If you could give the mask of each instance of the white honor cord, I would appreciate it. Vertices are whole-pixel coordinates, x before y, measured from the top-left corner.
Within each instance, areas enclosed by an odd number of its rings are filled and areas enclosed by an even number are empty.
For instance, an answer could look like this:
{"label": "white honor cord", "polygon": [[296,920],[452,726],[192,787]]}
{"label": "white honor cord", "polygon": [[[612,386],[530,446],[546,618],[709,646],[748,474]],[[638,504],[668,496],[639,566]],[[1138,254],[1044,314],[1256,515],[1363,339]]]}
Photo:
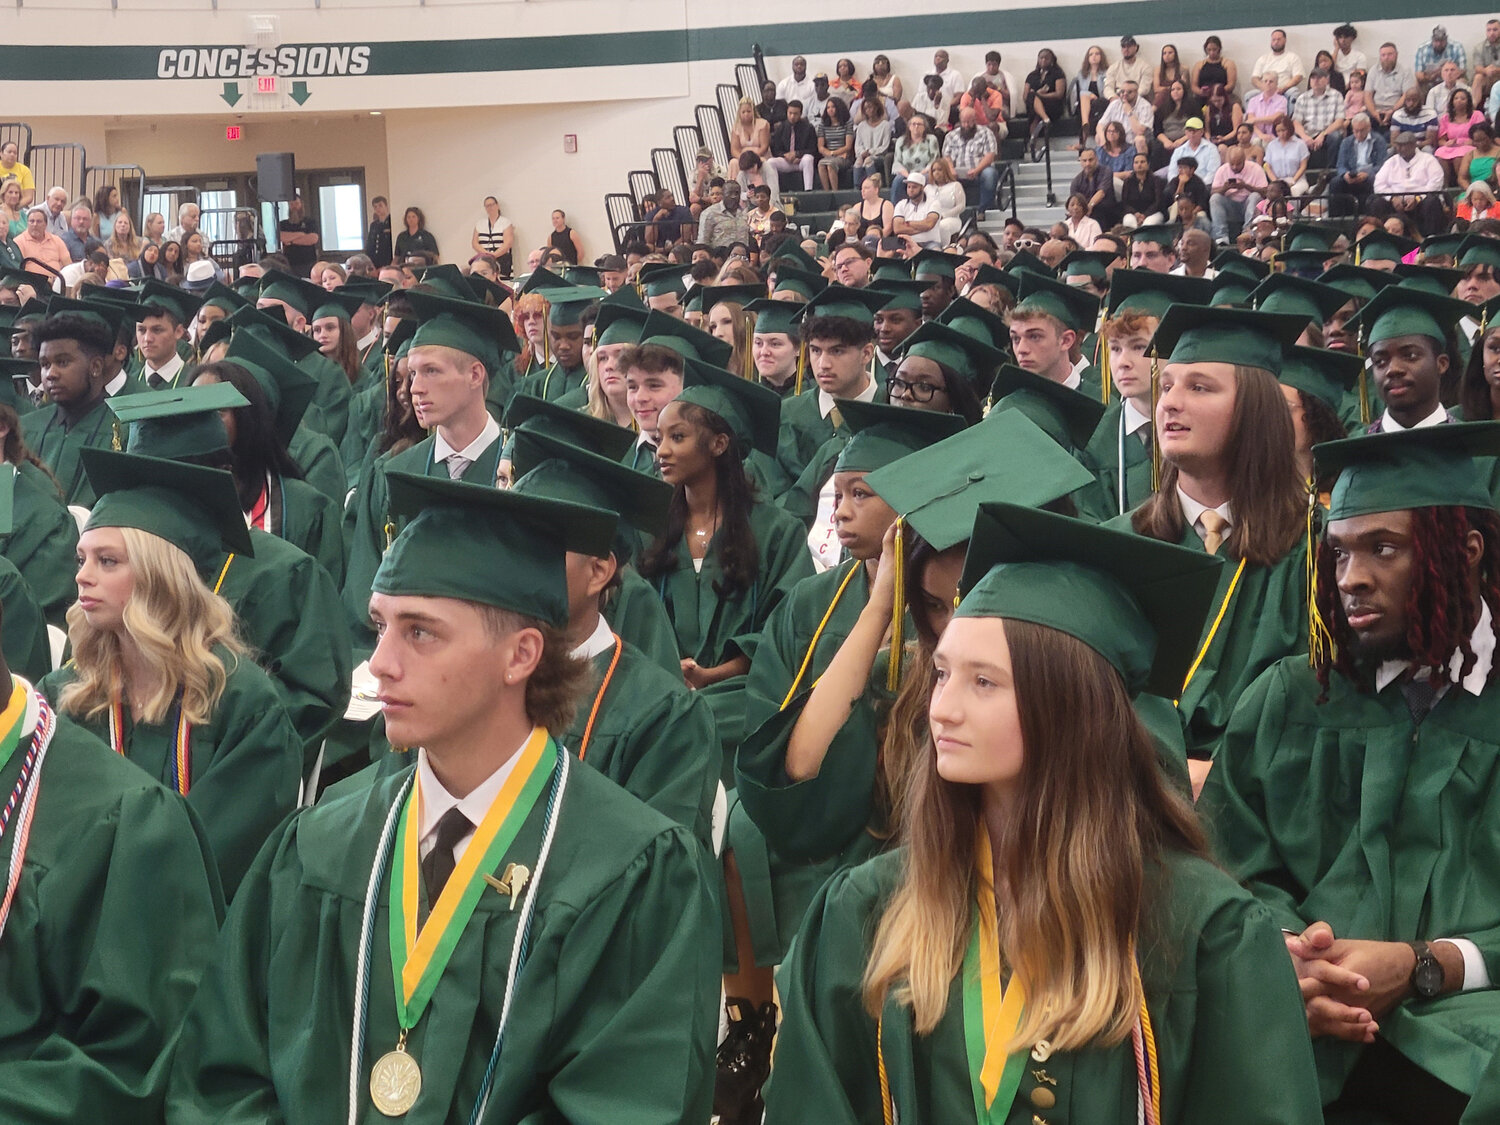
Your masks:
{"label": "white honor cord", "polygon": [[[517,928],[508,969],[503,1001],[489,1070],[486,1074],[482,1096],[474,1120],[483,1119],[493,1084],[493,1072],[511,1008],[523,943],[528,935],[538,896],[538,891],[553,843],[557,820],[556,815],[548,817],[537,863],[537,868],[531,880]],[[552,804],[554,810],[562,801],[570,773],[570,752],[559,745],[558,750],[558,775],[556,791]]]}
{"label": "white honor cord", "polygon": [[[38,741],[31,779],[24,797],[17,822],[12,833],[12,848],[2,900],[0,900],[0,938],[3,935],[17,886],[29,836],[30,827],[39,793],[42,769],[57,723],[55,715],[50,709],[35,708],[39,712],[34,736]],[[34,708],[37,695],[28,683],[28,710]]]}
{"label": "white honor cord", "polygon": [[1119,513],[1123,515],[1126,511],[1126,479],[1125,446],[1126,433],[1124,411],[1122,406],[1117,437],[1117,463],[1119,476],[1118,487],[1118,495]]}
{"label": "white honor cord", "polygon": [[370,963],[369,950],[379,891],[388,863],[389,852],[394,838],[394,829],[415,777],[415,770],[398,792],[391,807],[381,835],[367,890],[365,909],[363,916],[355,988],[355,1003],[351,1036],[348,1125],[357,1125],[363,1052],[363,1037],[368,999]]}

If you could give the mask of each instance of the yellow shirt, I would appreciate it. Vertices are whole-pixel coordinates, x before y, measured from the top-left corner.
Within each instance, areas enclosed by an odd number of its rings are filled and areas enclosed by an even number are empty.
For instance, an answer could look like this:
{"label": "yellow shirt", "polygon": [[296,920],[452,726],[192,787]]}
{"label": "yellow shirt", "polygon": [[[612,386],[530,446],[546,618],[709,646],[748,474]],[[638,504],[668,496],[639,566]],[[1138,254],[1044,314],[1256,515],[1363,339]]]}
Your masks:
{"label": "yellow shirt", "polygon": [[9,168],[0,164],[0,181],[13,177],[17,179],[23,192],[28,191],[34,191],[35,187],[33,175],[29,168],[18,161]]}

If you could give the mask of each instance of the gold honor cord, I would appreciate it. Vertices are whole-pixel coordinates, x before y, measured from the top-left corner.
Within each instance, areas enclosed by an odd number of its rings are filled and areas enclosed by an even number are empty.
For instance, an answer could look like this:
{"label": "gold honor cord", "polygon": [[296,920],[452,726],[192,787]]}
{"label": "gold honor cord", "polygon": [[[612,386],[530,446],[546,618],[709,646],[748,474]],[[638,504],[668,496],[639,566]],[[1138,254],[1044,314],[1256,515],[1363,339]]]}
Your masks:
{"label": "gold honor cord", "polygon": [[1246,566],[1246,560],[1242,558],[1233,576],[1217,614],[1207,635],[1185,678],[1178,700],[1174,700],[1174,705],[1178,704],[1199,667],[1205,658],[1226,615]]}
{"label": "gold honor cord", "polygon": [[1333,643],[1331,633],[1318,608],[1317,595],[1315,538],[1317,531],[1317,515],[1321,505],[1315,478],[1309,478],[1305,541],[1305,583],[1307,590],[1307,600],[1309,628],[1309,667],[1317,667],[1321,660],[1331,653]]}
{"label": "gold honor cord", "polygon": [[837,588],[833,598],[814,632],[798,671],[779,708],[784,711],[796,694],[805,675],[812,661],[815,650],[824,630],[847,588],[863,564],[858,560],[850,560],[850,569]]}

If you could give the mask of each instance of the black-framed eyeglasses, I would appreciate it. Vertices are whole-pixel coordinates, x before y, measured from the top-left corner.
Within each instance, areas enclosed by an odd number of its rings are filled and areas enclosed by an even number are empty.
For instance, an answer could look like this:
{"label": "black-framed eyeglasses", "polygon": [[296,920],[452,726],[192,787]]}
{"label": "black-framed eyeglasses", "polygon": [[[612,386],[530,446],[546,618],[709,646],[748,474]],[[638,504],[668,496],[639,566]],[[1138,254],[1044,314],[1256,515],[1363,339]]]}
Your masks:
{"label": "black-framed eyeglasses", "polygon": [[917,403],[928,403],[933,399],[934,395],[944,389],[930,383],[909,381],[896,376],[888,380],[888,395],[893,398],[907,399]]}

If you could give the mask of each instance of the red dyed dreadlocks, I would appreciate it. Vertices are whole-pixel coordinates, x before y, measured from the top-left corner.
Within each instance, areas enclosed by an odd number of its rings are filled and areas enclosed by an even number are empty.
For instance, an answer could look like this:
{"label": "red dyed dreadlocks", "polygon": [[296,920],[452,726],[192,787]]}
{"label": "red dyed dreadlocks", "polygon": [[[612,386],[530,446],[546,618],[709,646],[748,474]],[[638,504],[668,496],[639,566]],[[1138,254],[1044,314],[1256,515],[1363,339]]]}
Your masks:
{"label": "red dyed dreadlocks", "polygon": [[[1477,659],[1469,641],[1480,619],[1479,607],[1471,595],[1464,546],[1469,530],[1479,530],[1485,543],[1479,565],[1480,594],[1495,612],[1500,612],[1500,519],[1494,511],[1456,507],[1430,507],[1412,510],[1413,579],[1406,607],[1407,649],[1415,666],[1432,668],[1435,682],[1443,679],[1454,651],[1463,653],[1462,675],[1471,672]],[[1353,637],[1342,610],[1337,587],[1334,554],[1325,541],[1319,543],[1316,561],[1316,605],[1330,629],[1333,641],[1315,667],[1322,694],[1318,702],[1326,701],[1331,669],[1357,684],[1362,683],[1353,658]],[[1490,680],[1495,676],[1499,663],[1491,669]]]}

